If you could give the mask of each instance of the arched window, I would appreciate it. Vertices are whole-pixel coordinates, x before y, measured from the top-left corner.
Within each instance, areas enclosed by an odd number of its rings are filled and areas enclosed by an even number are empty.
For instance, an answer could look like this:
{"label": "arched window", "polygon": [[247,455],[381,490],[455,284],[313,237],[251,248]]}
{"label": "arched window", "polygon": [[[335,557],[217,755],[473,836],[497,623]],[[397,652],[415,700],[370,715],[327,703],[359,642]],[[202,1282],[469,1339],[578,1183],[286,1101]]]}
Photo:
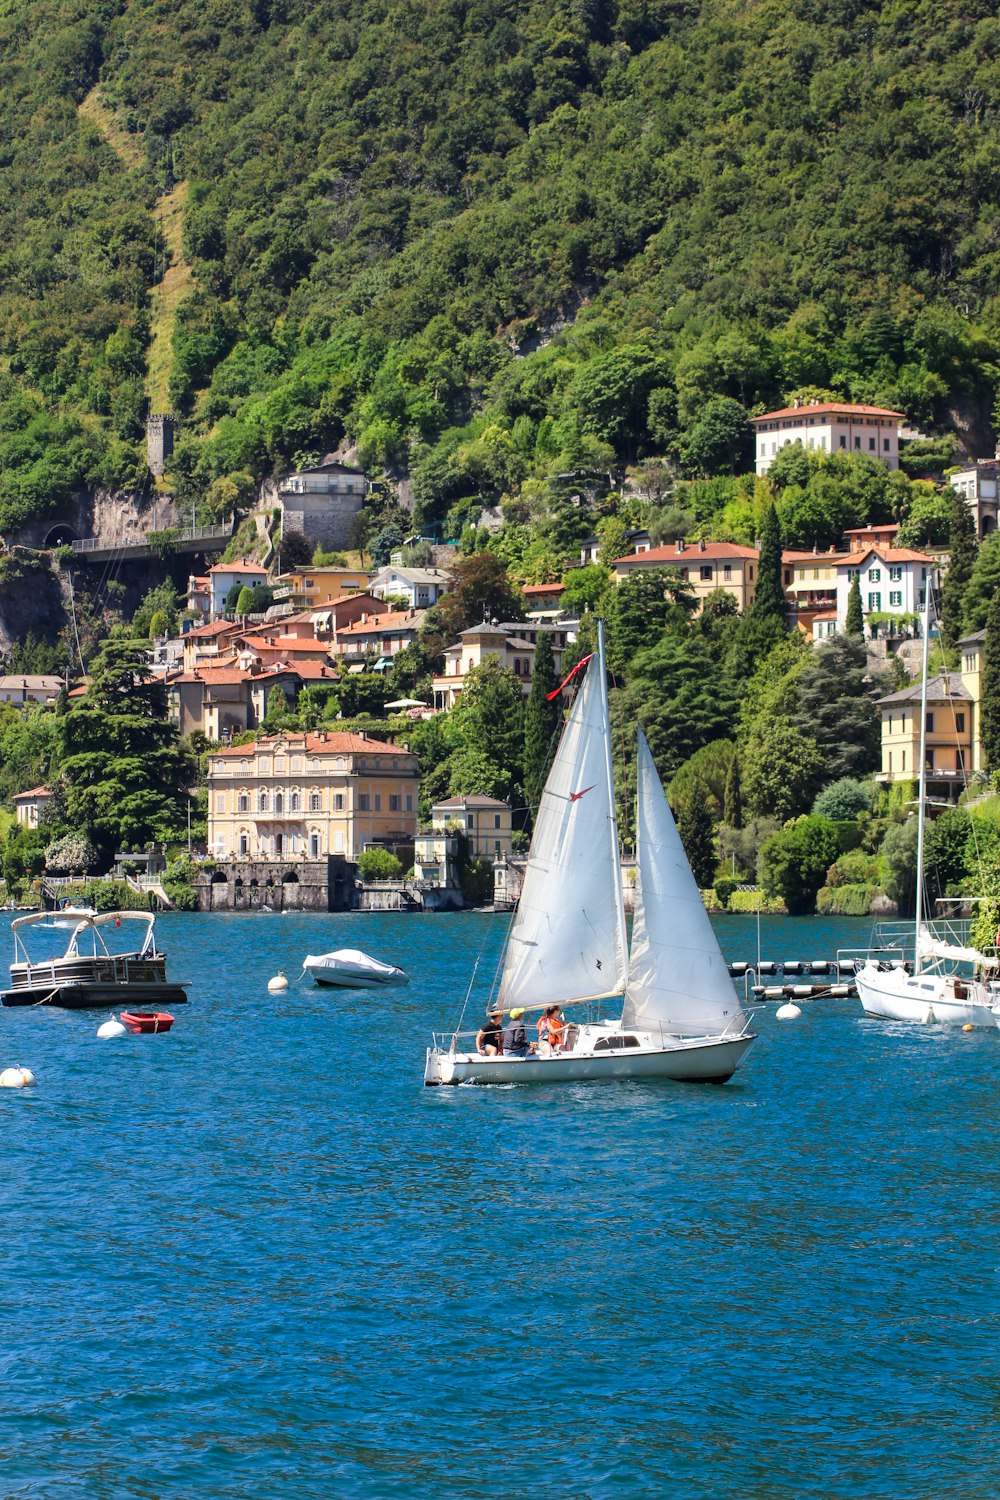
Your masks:
{"label": "arched window", "polygon": [[293,813],[299,811],[300,801],[299,794],[297,791],[293,791],[290,795],[290,809]]}
{"label": "arched window", "polygon": [[268,794],[264,791],[259,792],[258,805],[258,810],[263,812],[268,810]]}
{"label": "arched window", "polygon": [[238,796],[238,812],[246,814],[249,810],[249,795],[242,791]]}
{"label": "arched window", "polygon": [[309,806],[310,810],[315,812],[321,810],[321,794],[317,791],[310,792]]}
{"label": "arched window", "polygon": [[275,800],[275,813],[278,815],[282,815],[284,810],[284,799],[283,795],[280,791],[276,793]]}
{"label": "arched window", "polygon": [[516,675],[521,676],[521,663],[520,658],[515,657],[513,660],[513,670]]}
{"label": "arched window", "polygon": [[309,849],[310,857],[315,858],[319,856],[319,834],[315,831],[310,834],[309,843]]}

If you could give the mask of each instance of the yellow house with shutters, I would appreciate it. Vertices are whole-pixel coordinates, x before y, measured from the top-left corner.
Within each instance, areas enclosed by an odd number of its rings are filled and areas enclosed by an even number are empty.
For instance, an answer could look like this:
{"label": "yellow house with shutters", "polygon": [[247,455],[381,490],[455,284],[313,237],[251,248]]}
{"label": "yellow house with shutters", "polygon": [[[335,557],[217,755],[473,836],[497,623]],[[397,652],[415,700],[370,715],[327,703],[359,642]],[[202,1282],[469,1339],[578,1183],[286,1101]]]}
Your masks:
{"label": "yellow house with shutters", "polygon": [[[954,672],[941,674],[928,682],[926,738],[926,780],[930,794],[956,800],[972,770],[974,700],[961,674]],[[884,782],[913,781],[919,777],[921,686],[916,684],[879,699],[882,716],[882,768],[878,778]]]}
{"label": "yellow house with shutters", "polygon": [[981,686],[986,631],[980,630],[961,639],[958,644],[961,655],[961,675],[962,681],[970,696],[971,732],[971,769],[974,773],[983,769],[983,759],[980,724]]}

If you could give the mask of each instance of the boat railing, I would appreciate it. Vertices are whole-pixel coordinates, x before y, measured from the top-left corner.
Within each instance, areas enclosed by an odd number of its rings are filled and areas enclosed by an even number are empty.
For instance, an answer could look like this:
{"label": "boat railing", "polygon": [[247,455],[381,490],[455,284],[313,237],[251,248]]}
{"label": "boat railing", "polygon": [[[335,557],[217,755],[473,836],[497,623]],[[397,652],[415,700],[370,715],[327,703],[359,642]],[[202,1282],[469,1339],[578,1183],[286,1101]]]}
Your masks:
{"label": "boat railing", "polygon": [[837,950],[836,959],[838,974],[851,976],[870,961],[905,967],[912,957],[912,935],[909,944],[885,942],[880,944],[877,936],[873,936],[873,941],[869,946],[858,948],[841,948]]}

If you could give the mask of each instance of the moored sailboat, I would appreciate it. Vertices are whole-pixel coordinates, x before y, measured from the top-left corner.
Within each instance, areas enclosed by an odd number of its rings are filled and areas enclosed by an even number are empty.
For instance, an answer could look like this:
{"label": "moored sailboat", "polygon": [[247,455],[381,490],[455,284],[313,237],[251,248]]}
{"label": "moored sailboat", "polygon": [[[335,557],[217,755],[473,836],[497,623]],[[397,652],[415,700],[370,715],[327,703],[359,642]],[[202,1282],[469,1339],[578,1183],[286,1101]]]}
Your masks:
{"label": "moored sailboat", "polygon": [[1000,967],[1000,960],[969,947],[939,938],[924,922],[924,854],[926,806],[928,654],[933,574],[927,576],[923,614],[920,757],[918,792],[915,908],[912,973],[901,959],[889,957],[882,942],[856,972],[857,989],[865,1014],[874,1018],[922,1024],[935,1023],[962,1026],[992,1026],[1000,1022],[993,1010],[997,995],[985,976]]}
{"label": "moored sailboat", "polygon": [[659,1077],[680,1080],[723,1082],[733,1075],[755,1038],[738,1001],[644,737],[639,735],[637,819],[637,884],[631,950],[628,945],[615,807],[603,635],[599,627],[598,646],[572,708],[541,798],[522,892],[505,951],[498,1006],[502,1011],[540,1011],[552,1005],[594,1007],[622,997],[618,1019],[586,1019],[568,1024],[562,1047],[545,1055],[483,1056],[474,1049],[473,1034],[460,1031],[436,1038],[426,1057],[425,1084],[537,1082]]}

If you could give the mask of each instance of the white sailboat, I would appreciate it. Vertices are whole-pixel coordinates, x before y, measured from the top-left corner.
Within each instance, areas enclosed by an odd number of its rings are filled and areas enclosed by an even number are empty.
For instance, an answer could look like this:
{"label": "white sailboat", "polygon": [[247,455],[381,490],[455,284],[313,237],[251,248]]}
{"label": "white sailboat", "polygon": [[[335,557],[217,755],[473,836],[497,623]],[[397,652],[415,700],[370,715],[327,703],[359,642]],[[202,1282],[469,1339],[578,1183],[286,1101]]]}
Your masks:
{"label": "white sailboat", "polygon": [[[1000,965],[998,958],[985,956],[974,949],[939,939],[924,923],[923,876],[926,793],[926,742],[930,605],[934,578],[929,574],[926,585],[923,618],[920,765],[918,787],[918,834],[912,974],[901,961],[874,952],[856,972],[857,990],[865,1013],[871,1017],[923,1024],[990,1026],[1000,1023],[992,1008],[997,998],[985,976]],[[972,971],[968,976],[961,972],[963,965]]]}
{"label": "white sailboat", "polygon": [[613,782],[603,634],[599,626],[598,647],[572,709],[542,796],[521,897],[506,948],[498,1004],[506,1012],[623,999],[619,1019],[570,1021],[562,1049],[549,1055],[483,1057],[475,1050],[474,1032],[444,1034],[426,1053],[425,1084],[543,1082],[652,1077],[722,1083],[733,1075],[755,1038],[739,1004],[645,740],[639,735],[637,836],[638,874],[631,952],[628,947]]}

